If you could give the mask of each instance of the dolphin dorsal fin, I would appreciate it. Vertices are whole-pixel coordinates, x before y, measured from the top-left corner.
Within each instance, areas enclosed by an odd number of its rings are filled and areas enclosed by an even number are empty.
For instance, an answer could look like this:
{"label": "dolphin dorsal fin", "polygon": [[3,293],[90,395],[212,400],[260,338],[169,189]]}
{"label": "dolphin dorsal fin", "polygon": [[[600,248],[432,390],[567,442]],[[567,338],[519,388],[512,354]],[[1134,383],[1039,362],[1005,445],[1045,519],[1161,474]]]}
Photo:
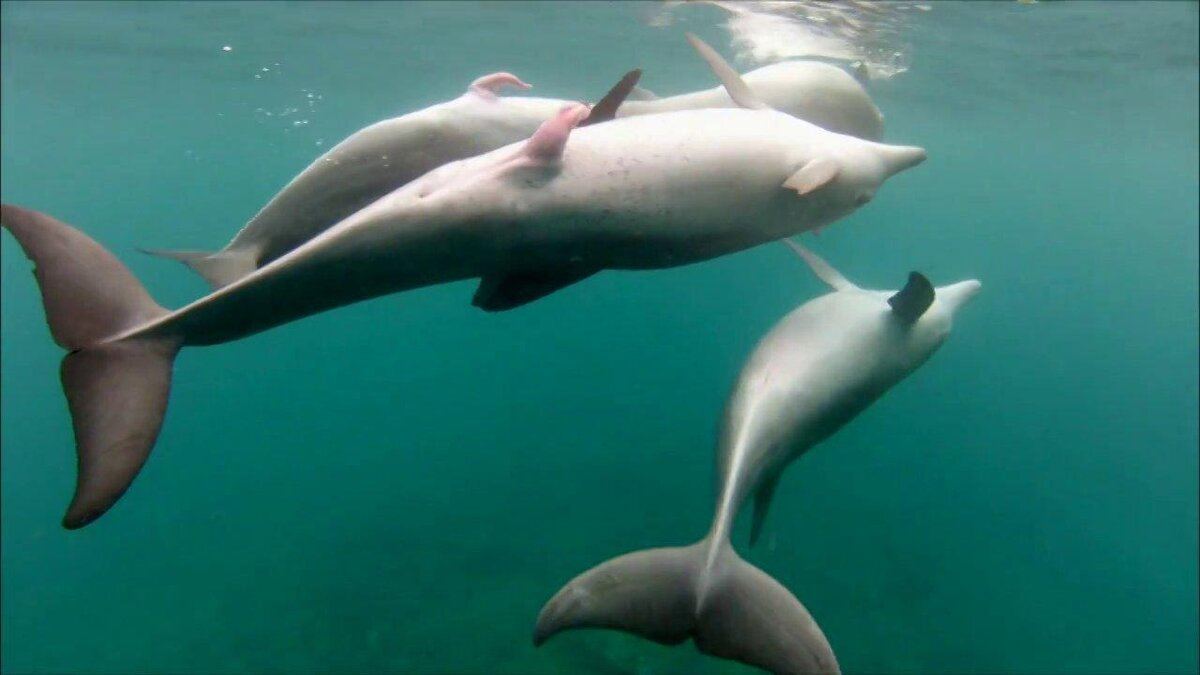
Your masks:
{"label": "dolphin dorsal fin", "polygon": [[468,86],[468,91],[477,95],[486,100],[494,100],[498,98],[499,89],[503,86],[512,87],[521,90],[527,90],[533,87],[509,72],[496,72],[476,79]]}
{"label": "dolphin dorsal fin", "polygon": [[888,299],[888,303],[891,307],[894,315],[904,323],[909,324],[913,323],[923,315],[935,300],[935,290],[930,281],[919,272],[914,271],[909,274],[908,281],[903,289]]}
{"label": "dolphin dorsal fin", "polygon": [[602,99],[593,106],[587,117],[577,125],[581,127],[614,119],[618,110],[635,87],[642,73],[641,69],[635,69],[625,74],[620,81],[611,88]]}
{"label": "dolphin dorsal fin", "polygon": [[582,103],[574,103],[563,106],[554,117],[542,123],[522,148],[521,152],[525,157],[540,163],[556,162],[561,159],[567,142],[571,133],[590,112],[590,107]]}
{"label": "dolphin dorsal fin", "polygon": [[849,281],[829,264],[805,247],[790,239],[781,240],[804,260],[817,277],[836,291],[857,290],[857,286]]}
{"label": "dolphin dorsal fin", "polygon": [[742,108],[755,109],[768,109],[767,105],[758,98],[741,77],[716,51],[693,34],[689,32],[686,36],[689,42],[707,62],[710,68],[720,81],[733,101]]}

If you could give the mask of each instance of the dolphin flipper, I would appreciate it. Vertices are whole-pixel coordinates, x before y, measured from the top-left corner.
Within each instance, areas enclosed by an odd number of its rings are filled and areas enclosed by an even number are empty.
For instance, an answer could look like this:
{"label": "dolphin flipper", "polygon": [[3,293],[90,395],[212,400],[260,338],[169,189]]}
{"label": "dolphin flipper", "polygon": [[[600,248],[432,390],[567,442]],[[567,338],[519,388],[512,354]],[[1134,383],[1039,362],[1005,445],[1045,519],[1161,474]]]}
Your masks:
{"label": "dolphin flipper", "polygon": [[718,77],[731,99],[740,107],[751,109],[769,109],[767,105],[754,93],[741,77],[739,73],[734,69],[711,47],[705,43],[692,33],[686,33],[686,38],[705,60],[714,74]]}
{"label": "dolphin flipper", "polygon": [[140,252],[181,262],[204,278],[215,291],[256,271],[258,267],[257,255],[253,252],[240,250],[225,250],[214,252],[138,248]]}
{"label": "dolphin flipper", "polygon": [[781,240],[786,244],[799,256],[804,260],[816,276],[836,291],[857,289],[858,287],[847,279],[829,264],[806,247],[790,239]]}
{"label": "dolphin flipper", "polygon": [[483,277],[472,299],[472,305],[489,312],[510,310],[532,302],[596,274],[600,270],[590,269],[573,269],[569,270],[556,270],[511,274],[499,277]]}
{"label": "dolphin flipper", "polygon": [[648,101],[658,100],[660,97],[652,91],[643,88],[639,86],[635,86],[630,93],[629,100]]}
{"label": "dolphin flipper", "polygon": [[785,180],[782,186],[796,191],[801,196],[805,196],[827,185],[839,175],[841,167],[838,163],[830,159],[818,158],[810,161]]}

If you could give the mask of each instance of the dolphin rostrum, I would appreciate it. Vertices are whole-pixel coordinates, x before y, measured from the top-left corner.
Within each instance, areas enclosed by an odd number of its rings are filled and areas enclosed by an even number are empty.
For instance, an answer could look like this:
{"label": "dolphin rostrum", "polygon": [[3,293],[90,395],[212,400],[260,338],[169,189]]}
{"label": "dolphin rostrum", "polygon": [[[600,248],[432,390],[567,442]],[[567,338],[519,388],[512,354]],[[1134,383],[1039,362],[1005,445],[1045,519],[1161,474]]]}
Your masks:
{"label": "dolphin rostrum", "polygon": [[180,347],[228,342],[323,311],[391,293],[471,278],[481,279],[472,304],[488,311],[508,310],[538,299],[606,269],[659,269],[706,260],[831,223],[867,202],[887,177],[924,161],[924,149],[880,144],[834,133],[764,106],[729,69],[724,82],[739,103],[756,108],[681,111],[617,120],[571,131],[590,112],[585,104],[568,105],[526,141],[444,166],[396,190],[262,268],[173,312],[157,305],[120,261],[83,233],[42,213],[4,204],[0,218],[34,262],[52,336],[70,352],[62,364],[63,385],[75,425],[79,470],[76,493],[63,521],[67,528],[81,527],[103,514],[123,493],[147,459],[163,420],[174,358]]}
{"label": "dolphin rostrum", "polygon": [[607,561],[573,579],[545,604],[537,620],[533,643],[539,645],[563,630],[592,627],[624,630],[663,644],[678,644],[691,637],[701,652],[753,665],[777,673],[838,673],[840,668],[825,636],[804,606],[781,584],[737,555],[730,542],[732,525],[742,503],[755,496],[751,544],[758,535],[778,480],[788,464],[848,423],[886,392],[925,362],[948,337],[955,312],[980,289],[979,281],[970,280],[935,289],[923,275],[913,272],[902,291],[875,291],[858,288],[807,249],[788,241],[833,292],[808,301],[782,319],[759,343],[739,375],[725,410],[717,457],[718,490],[714,519],[708,535],[691,546],[638,551]]}

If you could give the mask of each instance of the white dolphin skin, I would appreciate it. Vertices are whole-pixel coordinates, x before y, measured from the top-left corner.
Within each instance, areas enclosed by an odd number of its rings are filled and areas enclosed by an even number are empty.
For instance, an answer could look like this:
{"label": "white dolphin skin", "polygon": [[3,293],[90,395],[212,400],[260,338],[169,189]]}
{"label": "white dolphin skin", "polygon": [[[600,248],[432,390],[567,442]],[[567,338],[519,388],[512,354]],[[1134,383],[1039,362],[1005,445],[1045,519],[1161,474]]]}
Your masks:
{"label": "white dolphin skin", "polygon": [[[813,123],[828,130],[869,140],[881,140],[883,133],[883,116],[859,81],[837,66],[817,61],[791,60],[764,66],[745,73],[742,78],[756,96],[769,107]],[[678,110],[725,107],[738,107],[722,86],[716,88],[647,101],[628,100],[617,110],[617,117],[659,113]]]}
{"label": "white dolphin skin", "polygon": [[[143,249],[147,253],[179,260],[204,277],[215,288],[229,284],[290,251],[389,192],[448,162],[476,156],[527,138],[570,101],[550,98],[498,96],[501,87],[527,89],[531,87],[511,73],[499,72],[479,78],[458,98],[365,127],[324,153],[276,194],[225,247],[216,252]],[[819,62],[793,61],[758,68],[744,75],[747,85],[768,107],[806,120],[833,131],[878,141],[882,133],[882,116],[860,83],[839,68]],[[737,106],[721,87],[650,101],[627,101],[614,113],[618,116],[633,116],[680,110]]]}
{"label": "white dolphin skin", "polygon": [[[62,378],[75,426],[79,466],[77,489],[63,524],[79,528],[103,514],[123,493],[144,463],[161,427],[175,354],[181,347],[223,343],[334,308],[391,293],[470,278],[481,279],[472,304],[492,312],[526,304],[605,269],[657,269],[698,262],[832,223],[865,203],[888,177],[924,160],[921,148],[885,145],[838,134],[770,109],[711,109],[642,116],[571,130],[590,110],[576,103],[543,124],[529,140],[442,167],[386,196],[262,268],[173,312],[158,306],[120,261],[83,233],[42,213],[3,204],[0,219],[35,263],[52,337],[71,352],[63,359]],[[712,62],[737,101],[762,108],[724,62]]]}
{"label": "white dolphin skin", "polygon": [[537,620],[533,641],[538,645],[563,630],[591,627],[625,630],[664,644],[678,644],[692,637],[700,651],[779,673],[838,673],[839,665],[825,636],[804,606],[775,579],[741,559],[730,545],[730,532],[739,508],[749,496],[756,495],[751,544],[757,536],[780,474],[791,462],[845,425],[928,359],[948,337],[954,315],[981,287],[978,281],[970,280],[935,289],[916,272],[902,291],[872,291],[856,287],[809,251],[789,241],[833,291],[810,301],[787,315],[762,339],[742,369],[726,407],[717,455],[718,494],[712,528],[702,540],[688,547],[649,549],[612,559],[576,577],[546,603]]}

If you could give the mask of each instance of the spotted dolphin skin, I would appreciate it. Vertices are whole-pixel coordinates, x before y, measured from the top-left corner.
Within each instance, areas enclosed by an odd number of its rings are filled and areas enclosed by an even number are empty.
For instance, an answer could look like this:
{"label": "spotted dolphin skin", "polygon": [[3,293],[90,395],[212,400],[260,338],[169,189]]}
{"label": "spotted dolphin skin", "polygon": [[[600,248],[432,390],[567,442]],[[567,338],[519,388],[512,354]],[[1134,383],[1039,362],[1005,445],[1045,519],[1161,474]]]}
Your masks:
{"label": "spotted dolphin skin", "polygon": [[[504,88],[525,90],[531,87],[512,73],[499,72],[477,78],[460,97],[363,128],[324,153],[276,194],[223,249],[215,252],[178,250],[142,249],[146,253],[178,260],[204,277],[215,288],[223,287],[278,258],[386,194],[444,164],[479,155],[530,137],[542,123],[571,102],[562,99],[499,95]],[[882,136],[882,116],[863,87],[853,77],[835,66],[815,61],[788,61],[756,69],[745,74],[745,81],[755,95],[772,108],[834,131],[877,141]],[[648,101],[623,101],[635,85],[640,71],[634,71],[613,90],[611,110],[604,107],[602,100],[583,125],[610,119],[682,110],[738,106],[721,87]]]}
{"label": "spotted dolphin skin", "polygon": [[754,516],[750,542],[757,538],[778,480],[788,464],[842,427],[927,360],[948,337],[954,315],[980,288],[979,281],[969,280],[935,289],[921,274],[913,272],[901,291],[874,291],[858,288],[805,248],[788,241],[833,291],[808,302],[786,316],[762,339],[742,369],[725,410],[717,460],[719,487],[712,529],[701,541],[686,547],[650,549],[614,558],[574,578],[545,604],[538,618],[533,640],[537,646],[564,630],[592,627],[624,630],[664,644],[677,644],[692,638],[700,651],[779,673],[838,673],[840,668],[828,640],[807,610],[784,586],[737,555],[730,542],[731,529],[741,504],[754,495]]}
{"label": "spotted dolphin skin", "polygon": [[76,493],[63,522],[69,528],[82,527],[108,510],[124,492],[147,459],[163,420],[174,358],[180,347],[225,343],[318,313],[391,293],[467,279],[480,279],[472,303],[486,311],[512,310],[607,269],[659,269],[703,261],[828,224],[864,205],[887,178],[924,160],[922,148],[880,144],[834,133],[764,106],[713,52],[709,60],[743,108],[681,111],[621,119],[574,130],[593,111],[583,104],[569,105],[541,125],[529,140],[438,168],[382,198],[263,267],[173,312],[157,305],[120,261],[83,233],[47,215],[13,205],[2,205],[0,220],[34,262],[52,336],[70,352],[62,363],[62,381],[74,422],[80,464]]}

